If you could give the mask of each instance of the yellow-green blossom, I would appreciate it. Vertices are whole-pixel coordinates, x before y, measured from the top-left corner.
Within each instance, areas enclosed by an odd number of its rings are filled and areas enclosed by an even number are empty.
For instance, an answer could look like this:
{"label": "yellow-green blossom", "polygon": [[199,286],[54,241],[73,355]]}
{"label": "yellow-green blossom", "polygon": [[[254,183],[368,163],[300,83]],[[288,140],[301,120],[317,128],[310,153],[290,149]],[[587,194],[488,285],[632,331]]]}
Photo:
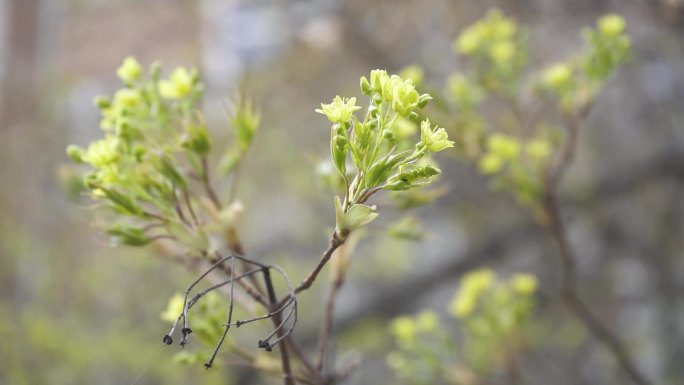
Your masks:
{"label": "yellow-green blossom", "polygon": [[444,128],[439,128],[436,126],[432,129],[430,121],[426,119],[421,124],[421,144],[431,152],[438,152],[454,146],[454,142],[449,140],[448,139],[448,134]]}
{"label": "yellow-green blossom", "polygon": [[125,58],[121,66],[116,71],[118,77],[125,83],[131,83],[139,78],[141,74],[142,70],[140,65],[137,60],[133,57],[130,56]]}
{"label": "yellow-green blossom", "polygon": [[125,107],[134,107],[139,104],[142,100],[142,96],[140,91],[134,89],[126,88],[122,88],[117,91],[114,95],[114,104],[111,108],[119,109]]}
{"label": "yellow-green blossom", "polygon": [[439,324],[439,319],[437,315],[434,311],[424,310],[417,315],[416,320],[417,325],[418,329],[422,332],[430,332],[434,331],[438,328]]}
{"label": "yellow-green blossom", "polygon": [[417,326],[415,322],[411,317],[407,316],[401,316],[394,319],[391,324],[390,328],[392,332],[400,342],[407,343],[412,343],[415,339],[417,332]]}
{"label": "yellow-green blossom", "polygon": [[501,41],[493,44],[489,51],[489,55],[492,60],[498,65],[507,64],[513,57],[515,53],[515,47],[513,43],[509,41]]}
{"label": "yellow-green blossom", "polygon": [[533,139],[525,144],[525,152],[529,158],[535,161],[543,161],[547,159],[551,154],[551,147],[550,143],[546,140],[542,139]]}
{"label": "yellow-green blossom", "polygon": [[543,76],[543,81],[546,86],[552,89],[557,90],[561,89],[567,86],[571,80],[572,72],[571,68],[567,64],[563,63],[559,63],[551,67],[544,71]]}
{"label": "yellow-green blossom", "polygon": [[189,95],[192,90],[193,84],[194,83],[192,74],[185,67],[178,67],[173,72],[169,80],[163,80],[159,82],[159,92],[162,97],[169,99],[181,99]]}
{"label": "yellow-green blossom", "polygon": [[489,175],[494,174],[500,171],[503,167],[504,163],[500,156],[496,155],[497,154],[488,153],[481,158],[478,165],[483,174]]}
{"label": "yellow-green blossom", "polygon": [[608,14],[601,17],[598,22],[598,26],[599,30],[603,35],[611,37],[616,36],[620,34],[624,31],[625,27],[625,22],[624,18],[619,15],[615,14]]}
{"label": "yellow-green blossom", "polygon": [[529,295],[535,292],[537,288],[538,284],[537,278],[530,274],[526,274],[520,273],[513,276],[511,280],[511,286],[517,293],[525,295]]}
{"label": "yellow-green blossom", "polygon": [[455,316],[461,318],[468,317],[474,310],[478,299],[482,293],[493,285],[495,277],[492,271],[488,269],[478,269],[467,274],[463,277],[458,295],[453,299],[449,305],[449,311]]}
{"label": "yellow-green blossom", "polygon": [[321,104],[321,109],[316,109],[315,111],[326,116],[330,122],[342,124],[349,122],[354,112],[362,108],[355,105],[356,99],[355,97],[349,98],[343,98],[337,95],[330,104]]}
{"label": "yellow-green blossom", "polygon": [[494,133],[488,138],[487,145],[490,152],[501,157],[502,159],[509,160],[514,160],[520,155],[520,144],[517,138],[498,133]]}
{"label": "yellow-green blossom", "polygon": [[120,155],[118,146],[119,146],[118,140],[112,136],[107,136],[106,138],[90,143],[88,148],[81,158],[85,162],[97,168],[109,165],[118,161]]}
{"label": "yellow-green blossom", "polygon": [[391,93],[392,94],[391,101],[392,109],[400,115],[406,117],[418,106],[420,94],[416,90],[413,82],[409,79],[403,81],[397,76],[393,76],[394,81],[390,82],[392,88]]}

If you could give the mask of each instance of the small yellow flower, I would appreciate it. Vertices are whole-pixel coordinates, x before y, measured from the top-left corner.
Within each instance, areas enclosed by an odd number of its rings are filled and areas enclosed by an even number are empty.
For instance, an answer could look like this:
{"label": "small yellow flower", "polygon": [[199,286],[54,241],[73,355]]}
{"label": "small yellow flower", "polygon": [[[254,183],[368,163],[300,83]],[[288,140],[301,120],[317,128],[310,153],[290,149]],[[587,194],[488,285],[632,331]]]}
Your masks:
{"label": "small yellow flower", "polygon": [[415,338],[417,333],[417,329],[415,321],[411,318],[407,316],[401,316],[394,319],[391,324],[390,328],[392,332],[400,342],[409,343],[413,342]]}
{"label": "small yellow flower", "polygon": [[114,102],[115,108],[128,107],[134,107],[142,101],[142,97],[139,91],[134,89],[126,88],[122,88],[117,91],[114,95]]}
{"label": "small yellow flower", "polygon": [[619,15],[615,14],[607,14],[600,18],[598,22],[599,31],[605,36],[611,37],[616,36],[620,34],[624,31],[625,27],[625,22],[624,18]]}
{"label": "small yellow flower", "polygon": [[436,126],[432,128],[429,120],[425,119],[421,124],[421,142],[430,152],[438,152],[454,146],[454,142],[448,140],[448,135],[444,128],[439,128]]}
{"label": "small yellow flower", "polygon": [[330,104],[321,104],[321,109],[317,109],[314,111],[326,116],[330,122],[342,124],[348,122],[351,118],[354,112],[362,108],[355,105],[356,98],[343,98],[337,95]]}
{"label": "small yellow flower", "polygon": [[563,63],[559,63],[551,67],[544,71],[543,76],[543,81],[545,85],[549,88],[557,90],[566,87],[569,83],[571,79],[572,74],[572,70],[567,64]]}
{"label": "small yellow flower", "polygon": [[192,90],[193,84],[194,83],[192,74],[184,67],[178,67],[173,72],[169,80],[163,80],[159,82],[159,92],[162,97],[169,99],[181,99],[189,95]]}
{"label": "small yellow flower", "polygon": [[118,77],[125,83],[131,83],[139,78],[141,74],[142,70],[140,65],[137,60],[133,57],[130,56],[125,58],[121,66],[116,71]]}
{"label": "small yellow flower", "polygon": [[537,161],[541,162],[546,160],[551,154],[551,146],[547,140],[541,139],[534,139],[525,144],[525,152],[533,161]]}
{"label": "small yellow flower", "polygon": [[487,144],[489,151],[505,160],[514,160],[520,155],[520,144],[517,138],[498,133],[494,133],[488,139]]}
{"label": "small yellow flower", "polygon": [[489,153],[482,157],[479,162],[479,167],[482,173],[489,175],[498,173],[503,167],[504,163],[502,159],[498,156],[494,154]]}
{"label": "small yellow flower", "polygon": [[106,138],[93,142],[89,146],[86,152],[82,156],[82,160],[96,168],[100,168],[114,163],[118,161],[119,157],[118,140],[112,136],[107,136]]}
{"label": "small yellow flower", "polygon": [[520,273],[513,276],[511,280],[511,285],[514,290],[520,294],[525,295],[529,295],[535,292],[537,288],[538,284],[537,278],[530,274],[524,274]]}
{"label": "small yellow flower", "polygon": [[515,53],[515,47],[512,42],[508,41],[502,41],[496,43],[492,45],[489,51],[489,55],[492,60],[498,65],[507,64],[513,57]]}
{"label": "small yellow flower", "polygon": [[477,51],[482,43],[482,39],[478,29],[471,27],[462,32],[459,36],[454,46],[455,50],[460,53],[465,55],[469,55]]}

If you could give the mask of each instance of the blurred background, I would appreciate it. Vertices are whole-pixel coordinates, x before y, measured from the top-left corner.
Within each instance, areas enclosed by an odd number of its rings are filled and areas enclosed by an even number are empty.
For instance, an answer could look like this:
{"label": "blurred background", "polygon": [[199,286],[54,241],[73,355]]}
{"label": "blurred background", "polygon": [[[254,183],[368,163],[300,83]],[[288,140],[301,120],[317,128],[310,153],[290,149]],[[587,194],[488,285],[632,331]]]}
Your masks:
{"label": "blurred background", "polygon": [[[195,274],[143,250],[107,247],[107,240],[91,228],[87,202],[69,200],[61,175],[67,172],[65,148],[70,142],[83,146],[101,135],[98,112],[92,105],[93,96],[112,93],[120,84],[114,72],[126,55],[135,55],[144,66],[161,59],[167,70],[177,65],[200,67],[206,87],[205,111],[212,132],[226,130],[225,106],[238,87],[259,102],[263,115],[261,128],[246,162],[239,195],[246,209],[240,229],[248,253],[281,264],[296,281],[302,278],[323,251],[334,220],[331,194],[317,187],[316,162],[328,156],[329,124],[313,110],[336,95],[358,96],[358,78],[379,67],[394,72],[413,64],[423,65],[427,83],[443,85],[447,75],[463,65],[449,47],[458,32],[495,5],[529,29],[532,62],[542,67],[563,59],[583,44],[578,31],[608,11],[624,15],[633,41],[634,59],[610,80],[585,124],[578,156],[562,186],[563,206],[578,261],[582,296],[625,342],[642,372],[658,384],[684,384],[684,33],[684,2],[680,0],[395,1],[329,0],[248,1],[102,0],[0,0],[0,384],[129,384],[142,372],[138,384],[280,383],[235,369],[174,365],[172,348],[160,350],[160,340],[168,325],[159,318],[170,296],[185,287]],[[415,210],[430,237],[412,243],[387,237],[384,230],[398,215],[387,209],[355,252],[348,284],[342,289],[335,326],[338,357],[364,358],[348,384],[397,383],[384,361],[393,341],[386,327],[392,317],[431,308],[443,315],[465,270],[484,265],[500,272],[529,271],[540,277],[542,293],[552,293],[558,282],[557,254],[550,241],[508,194],[490,192],[486,182],[470,164],[444,156],[439,161],[445,173],[440,182],[449,190],[436,204]],[[543,360],[521,384],[604,384],[617,383],[613,358],[561,309],[542,309],[539,336]],[[302,316],[294,337],[313,348],[326,286],[322,281],[302,298]],[[451,329],[457,323],[444,314],[443,322]]]}

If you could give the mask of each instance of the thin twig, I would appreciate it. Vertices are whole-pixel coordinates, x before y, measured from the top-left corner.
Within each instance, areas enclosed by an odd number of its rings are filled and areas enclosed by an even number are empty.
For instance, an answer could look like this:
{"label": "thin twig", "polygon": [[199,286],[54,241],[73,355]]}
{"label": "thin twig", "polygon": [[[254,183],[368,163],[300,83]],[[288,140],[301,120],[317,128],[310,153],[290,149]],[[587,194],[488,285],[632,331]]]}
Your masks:
{"label": "thin twig", "polygon": [[545,191],[543,206],[546,216],[544,224],[557,246],[562,264],[562,274],[561,293],[563,302],[583,323],[598,340],[610,349],[621,367],[634,383],[640,385],[650,385],[649,381],[641,375],[625,347],[616,335],[595,316],[590,311],[588,307],[581,299],[577,293],[577,275],[575,263],[576,259],[567,240],[567,233],[563,224],[557,199],[557,190],[559,182],[572,161],[575,153],[580,130],[580,123],[589,111],[588,105],[568,120],[568,136],[561,151],[561,155],[554,167],[549,170],[546,176]]}
{"label": "thin twig", "polygon": [[328,345],[332,335],[335,301],[338,293],[344,282],[343,277],[337,277],[331,281],[331,282],[326,303],[325,310],[319,336],[318,347],[318,352],[316,366],[319,372],[322,370],[326,355],[327,355]]}
{"label": "thin twig", "polygon": [[330,244],[328,248],[322,255],[317,264],[314,268],[307,276],[295,289],[295,295],[303,291],[308,289],[315,281],[318,275],[322,269],[327,263],[335,250],[344,244],[344,240],[339,239],[336,234],[331,237]]}
{"label": "thin twig", "polygon": [[208,166],[207,156],[201,156],[202,178],[202,182],[207,193],[207,194],[217,210],[220,210],[222,206],[220,201],[218,197],[211,184]]}
{"label": "thin twig", "polygon": [[[287,344],[280,344],[279,349],[281,360],[281,365],[283,373],[283,380],[285,385],[293,385],[295,384],[290,363],[289,354],[287,348]],[[275,292],[270,276],[270,272],[268,268],[263,268],[263,275],[269,299],[270,307],[277,306],[278,301]],[[278,328],[282,321],[281,314],[278,312],[272,317],[274,325]],[[281,329],[277,329],[277,332],[279,338],[284,335],[284,331]]]}
{"label": "thin twig", "polygon": [[550,192],[547,196],[545,206],[548,217],[548,229],[558,248],[562,263],[562,301],[583,323],[597,339],[610,349],[621,367],[634,383],[640,385],[650,385],[649,381],[639,372],[628,351],[616,335],[595,316],[577,294],[575,258],[568,243],[565,229],[562,222],[554,193]]}

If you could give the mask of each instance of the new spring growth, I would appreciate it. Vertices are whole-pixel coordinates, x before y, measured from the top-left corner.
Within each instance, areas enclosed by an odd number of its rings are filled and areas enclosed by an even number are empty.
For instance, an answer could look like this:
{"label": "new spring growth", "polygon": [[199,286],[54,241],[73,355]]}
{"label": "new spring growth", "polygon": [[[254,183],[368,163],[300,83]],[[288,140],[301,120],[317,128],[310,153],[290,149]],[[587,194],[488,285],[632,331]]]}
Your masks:
{"label": "new spring growth", "polygon": [[118,77],[126,84],[131,84],[140,78],[142,72],[142,68],[138,62],[134,57],[130,57],[125,58],[121,66],[116,71]]}
{"label": "new spring growth", "polygon": [[[360,89],[369,99],[369,106],[362,120],[355,113],[362,108],[356,105],[356,98],[335,97],[331,103],[322,105],[315,111],[326,116],[332,124],[330,145],[331,161],[339,175],[345,180],[345,199],[335,198],[337,237],[342,241],[352,230],[365,225],[377,217],[376,208],[363,204],[371,195],[380,190],[406,190],[428,184],[432,177],[440,173],[439,169],[428,161],[430,153],[442,151],[454,145],[443,128],[433,127],[427,119],[421,123],[421,136],[419,140],[412,138],[415,123],[410,120],[418,117],[416,110],[425,106],[432,98],[427,94],[419,94],[412,80],[389,74],[383,70],[373,70],[368,78],[360,78]],[[353,170],[346,164],[350,157],[352,161]]]}
{"label": "new spring growth", "polygon": [[484,59],[498,69],[505,72],[510,71],[511,67],[519,67],[521,59],[524,55],[524,51],[520,45],[520,39],[517,25],[510,19],[504,16],[500,10],[496,9],[491,9],[485,18],[477,22],[465,29],[454,43],[454,50],[466,56],[477,57]]}
{"label": "new spring growth", "polygon": [[169,99],[182,99],[190,94],[195,83],[197,76],[196,71],[189,71],[184,67],[179,67],[174,70],[169,79],[160,81],[158,86],[159,94],[163,97]]}
{"label": "new spring growth", "polygon": [[230,124],[235,131],[235,145],[226,149],[219,163],[219,168],[224,175],[231,173],[244,157],[252,143],[260,125],[261,117],[260,113],[249,98],[240,98],[235,104],[234,110],[229,119]]}
{"label": "new spring growth", "polygon": [[[185,239],[192,249],[206,243],[202,228],[188,229],[189,219],[200,208],[189,192],[190,172],[201,176],[199,157],[207,154],[211,148],[211,139],[200,113],[194,110],[198,98],[187,95],[199,96],[201,89],[195,70],[177,68],[168,80],[159,81],[160,64],[153,64],[146,78],[139,63],[133,57],[127,57],[116,72],[124,85],[109,97],[96,97],[95,106],[100,110],[103,137],[90,143],[85,149],[71,144],[66,152],[74,161],[91,167],[83,177],[85,187],[90,190],[92,199],[115,214],[107,218],[106,230],[114,243],[136,246],[142,246],[157,238]],[[175,100],[166,100],[162,96],[173,99],[184,97],[182,110]]]}

